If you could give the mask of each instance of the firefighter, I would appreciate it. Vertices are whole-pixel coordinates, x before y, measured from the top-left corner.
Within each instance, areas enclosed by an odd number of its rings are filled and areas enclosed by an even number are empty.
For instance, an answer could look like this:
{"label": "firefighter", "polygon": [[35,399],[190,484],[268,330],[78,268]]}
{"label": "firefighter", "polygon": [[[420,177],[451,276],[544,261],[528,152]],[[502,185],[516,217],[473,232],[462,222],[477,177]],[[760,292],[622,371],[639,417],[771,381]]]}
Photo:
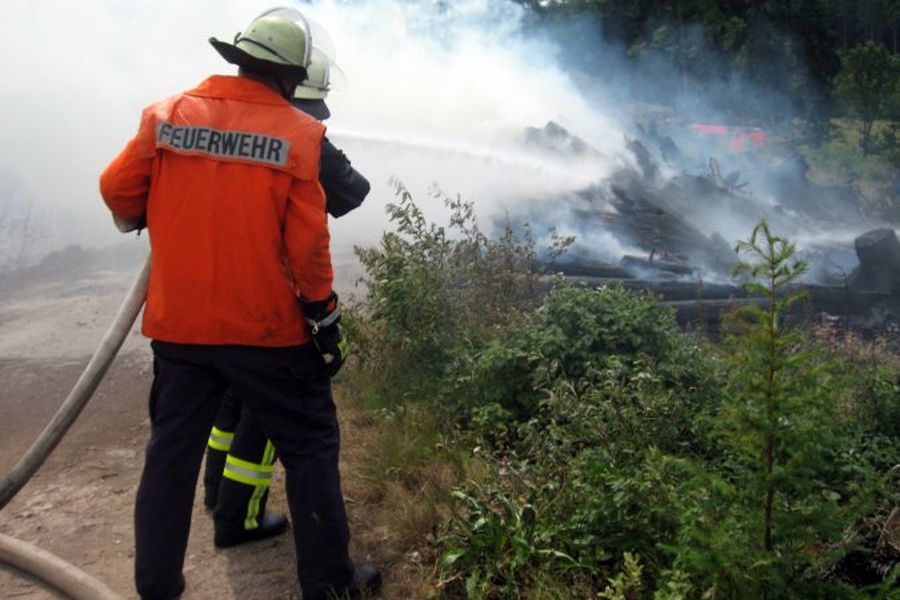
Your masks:
{"label": "firefighter", "polygon": [[[287,519],[282,513],[267,513],[266,508],[273,464],[276,458],[275,449],[252,417],[242,419],[240,400],[229,390],[224,397],[208,440],[204,478],[204,505],[214,511],[214,544],[218,547],[229,547],[278,535],[287,529]],[[325,137],[322,143],[319,178],[326,195],[326,210],[335,219],[360,206],[371,188],[368,180],[352,167],[345,155]],[[323,50],[314,45],[307,71],[309,77],[295,90],[293,105],[321,121],[331,116],[325,100],[329,91],[332,72],[340,72]]]}
{"label": "firefighter", "polygon": [[226,61],[239,67],[237,76],[212,76],[190,90],[146,107],[137,134],[99,177],[101,194],[122,229],[134,228],[145,213],[153,258],[141,332],[152,340],[154,377],[149,400],[151,432],[135,506],[135,581],[143,600],[177,599],[185,589],[183,566],[196,484],[208,436],[225,389],[232,389],[241,397],[246,415],[254,418],[278,451],[285,468],[288,501],[293,521],[299,582],[305,600],[360,596],[380,588],[381,574],[372,567],[354,567],[348,552],[349,534],[338,469],[339,433],[330,379],[341,366],[346,351],[339,327],[340,312],[333,281],[324,193],[317,180],[324,125],[290,106],[293,91],[305,78],[311,50],[309,25],[295,10],[292,18],[283,13],[256,18],[231,44],[211,38],[210,42]]}
{"label": "firefighter", "polygon": [[[326,136],[323,140],[319,179],[325,191],[327,212],[334,218],[340,217],[360,206],[370,190],[370,185],[367,179],[354,169],[344,153],[332,144]],[[336,74],[342,77],[340,70],[326,53],[314,47],[311,57],[307,80],[295,90],[293,105],[322,122],[332,116],[325,100],[331,88],[331,82]]]}

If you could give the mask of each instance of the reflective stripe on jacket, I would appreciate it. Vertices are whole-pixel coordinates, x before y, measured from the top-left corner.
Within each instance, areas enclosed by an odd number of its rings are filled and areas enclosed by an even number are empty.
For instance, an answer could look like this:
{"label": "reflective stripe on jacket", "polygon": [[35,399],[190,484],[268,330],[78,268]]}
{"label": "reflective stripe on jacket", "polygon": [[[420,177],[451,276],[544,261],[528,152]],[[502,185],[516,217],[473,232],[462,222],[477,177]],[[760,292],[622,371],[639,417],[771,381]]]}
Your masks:
{"label": "reflective stripe on jacket", "polygon": [[146,213],[152,253],[151,273],[142,331],[149,338],[178,343],[289,346],[309,341],[297,297],[316,302],[327,297],[332,289],[332,273],[324,194],[318,180],[321,145],[325,129],[322,124],[297,109],[264,84],[243,77],[211,76],[196,88],[145,108],[138,133],[100,177],[101,194],[115,216],[133,220]]}

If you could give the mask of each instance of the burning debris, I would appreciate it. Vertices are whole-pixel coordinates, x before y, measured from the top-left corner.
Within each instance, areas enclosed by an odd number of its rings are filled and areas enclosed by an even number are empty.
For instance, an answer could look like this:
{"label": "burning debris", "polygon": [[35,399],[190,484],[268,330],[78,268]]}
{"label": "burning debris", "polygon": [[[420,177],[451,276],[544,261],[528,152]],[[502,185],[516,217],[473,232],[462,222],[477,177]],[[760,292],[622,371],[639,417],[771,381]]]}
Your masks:
{"label": "burning debris", "polygon": [[[732,282],[731,273],[738,258],[729,240],[739,239],[763,218],[791,237],[810,240],[801,245],[801,253],[812,266],[806,318],[822,312],[834,315],[859,329],[882,329],[900,320],[900,244],[893,229],[874,228],[856,238],[855,249],[834,234],[849,223],[864,229],[868,220],[862,215],[859,195],[851,185],[821,186],[808,179],[809,166],[798,154],[791,155],[774,170],[743,152],[741,164],[751,164],[751,177],[745,180],[742,170],[724,170],[720,161],[711,157],[703,163],[694,162],[669,136],[663,136],[653,124],[637,131],[646,139],[626,138],[626,146],[633,158],[633,165],[570,195],[538,201],[528,219],[539,226],[561,226],[567,218],[576,232],[576,246],[553,267],[571,277],[595,285],[618,281],[633,289],[649,289],[661,295],[662,302],[678,309],[681,322],[690,323],[702,317],[718,323],[718,313],[738,303],[752,301]],[[530,146],[555,154],[567,153],[580,157],[594,151],[589,144],[552,121],[542,129],[528,129],[525,136]],[[760,146],[766,139],[761,131],[746,127],[739,132],[741,145]],[[600,233],[626,250],[615,256],[592,244]],[[762,190],[765,198],[755,196],[754,189]]]}
{"label": "burning debris", "polygon": [[572,134],[564,127],[553,121],[549,121],[543,128],[525,128],[525,141],[526,145],[563,155],[588,155],[599,156],[598,151],[580,138]]}

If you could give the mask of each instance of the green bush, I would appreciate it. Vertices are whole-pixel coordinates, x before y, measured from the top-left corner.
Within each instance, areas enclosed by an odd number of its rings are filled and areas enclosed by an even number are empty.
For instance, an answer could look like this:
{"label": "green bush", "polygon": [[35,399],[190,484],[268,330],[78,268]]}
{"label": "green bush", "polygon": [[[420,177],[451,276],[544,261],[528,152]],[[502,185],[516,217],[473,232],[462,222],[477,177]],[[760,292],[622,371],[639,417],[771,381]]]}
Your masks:
{"label": "green bush", "polygon": [[[611,581],[625,582],[614,567],[628,552],[647,564],[647,578],[654,577],[666,557],[659,547],[676,530],[681,485],[690,478],[690,464],[670,457],[667,453],[697,455],[706,447],[705,433],[696,431],[697,416],[718,404],[713,382],[714,368],[678,330],[671,313],[657,309],[653,297],[617,288],[590,289],[562,286],[552,291],[528,325],[492,342],[477,361],[467,399],[472,405],[472,425],[493,454],[502,485],[487,492],[478,484],[460,491],[461,515],[450,524],[442,541],[448,561],[443,562],[445,578],[459,582],[473,577],[468,598],[523,597],[551,572],[588,596],[594,588],[618,594]],[[529,539],[527,558],[511,554],[512,539]],[[510,516],[524,511],[534,516],[526,525]],[[494,542],[468,543],[475,536],[484,535]],[[486,527],[473,532],[469,523],[479,523]],[[494,509],[500,496],[505,510]]]}
{"label": "green bush", "polygon": [[591,289],[561,285],[553,290],[535,316],[524,325],[493,341],[474,361],[468,389],[458,395],[475,406],[497,405],[519,420],[527,420],[534,414],[548,390],[561,381],[570,381],[578,394],[609,381],[612,372],[627,379],[633,373],[642,373],[659,384],[663,394],[678,395],[670,404],[702,402],[708,373],[697,348],[688,343],[678,330],[673,314],[657,309],[653,295],[632,293],[621,287]]}
{"label": "green bush", "polygon": [[[491,241],[476,226],[471,205],[436,193],[452,215],[447,229],[429,224],[404,188],[397,186],[399,202],[388,209],[398,232],[386,234],[378,248],[357,251],[368,273],[369,303],[348,312],[348,328],[359,349],[354,380],[358,393],[391,408],[377,413],[386,420],[402,415],[402,439],[386,445],[378,467],[414,488],[436,445],[456,447],[449,455],[474,457],[473,480],[459,484],[453,496],[455,516],[435,526],[435,553],[438,595],[450,599],[652,598],[656,600],[890,597],[895,590],[881,530],[900,497],[897,360],[886,347],[867,351],[816,338],[786,324],[791,305],[801,299],[788,293],[806,265],[794,259],[794,246],[761,223],[738,249],[752,258],[738,266],[750,291],[769,300],[764,307],[741,308],[730,321],[732,336],[722,345],[701,347],[680,332],[671,313],[656,308],[656,298],[617,287],[590,289],[554,283],[553,288],[534,266],[537,255],[533,242],[510,231]],[[856,560],[875,562],[868,581],[851,578]],[[421,415],[428,415],[428,436],[414,435]],[[550,255],[566,247],[560,239]]]}
{"label": "green bush", "polygon": [[[355,346],[359,366],[400,392],[407,390],[418,396],[438,393],[446,376],[452,376],[457,361],[466,360],[505,327],[521,323],[538,302],[543,272],[537,268],[537,246],[527,233],[519,237],[508,226],[497,239],[491,239],[479,229],[472,204],[434,190],[431,196],[449,211],[448,226],[440,226],[429,222],[402,183],[394,182],[398,202],[387,206],[388,214],[397,231],[385,233],[378,248],[357,248],[356,253],[365,269],[368,294],[365,301],[348,309],[348,333]],[[565,251],[572,240],[554,237],[547,254],[551,258]]]}

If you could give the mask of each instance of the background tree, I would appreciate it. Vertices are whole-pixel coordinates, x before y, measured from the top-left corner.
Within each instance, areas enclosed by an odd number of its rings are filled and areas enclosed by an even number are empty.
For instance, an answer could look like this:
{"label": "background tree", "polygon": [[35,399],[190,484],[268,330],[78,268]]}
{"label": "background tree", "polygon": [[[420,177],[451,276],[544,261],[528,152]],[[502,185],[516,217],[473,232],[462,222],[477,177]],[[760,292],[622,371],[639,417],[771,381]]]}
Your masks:
{"label": "background tree", "polygon": [[841,54],[842,68],[836,79],[836,90],[839,96],[860,119],[860,146],[864,156],[868,156],[873,148],[872,130],[875,120],[882,116],[892,103],[897,92],[900,78],[900,60],[882,45],[872,42],[868,42]]}

